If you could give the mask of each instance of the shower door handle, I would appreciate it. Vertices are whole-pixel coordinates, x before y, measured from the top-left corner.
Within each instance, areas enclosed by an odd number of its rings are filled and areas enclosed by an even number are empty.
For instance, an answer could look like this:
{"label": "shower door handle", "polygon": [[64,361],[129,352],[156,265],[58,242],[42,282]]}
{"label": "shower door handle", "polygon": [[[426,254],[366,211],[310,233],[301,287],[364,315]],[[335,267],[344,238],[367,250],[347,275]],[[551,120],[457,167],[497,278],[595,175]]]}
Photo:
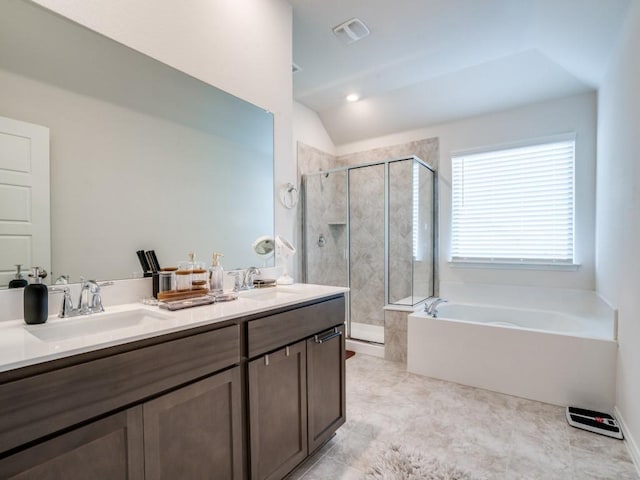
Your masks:
{"label": "shower door handle", "polygon": [[318,335],[315,335],[314,338],[315,343],[320,344],[324,343],[334,338],[338,337],[342,335],[342,332],[340,331],[336,328],[334,328],[334,331],[320,338]]}

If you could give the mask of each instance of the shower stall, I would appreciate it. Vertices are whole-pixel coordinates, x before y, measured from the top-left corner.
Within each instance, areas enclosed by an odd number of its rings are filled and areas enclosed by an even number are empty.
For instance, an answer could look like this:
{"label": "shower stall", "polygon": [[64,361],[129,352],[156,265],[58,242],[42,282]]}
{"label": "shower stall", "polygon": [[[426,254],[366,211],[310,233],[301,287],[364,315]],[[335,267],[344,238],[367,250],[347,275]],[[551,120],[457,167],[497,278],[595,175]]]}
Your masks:
{"label": "shower stall", "polygon": [[399,306],[410,307],[435,294],[436,221],[436,174],[426,163],[415,156],[411,157],[339,168],[303,175],[303,274],[307,283],[344,286],[350,287],[347,317],[348,338],[380,344],[384,344],[384,310],[386,306]]}

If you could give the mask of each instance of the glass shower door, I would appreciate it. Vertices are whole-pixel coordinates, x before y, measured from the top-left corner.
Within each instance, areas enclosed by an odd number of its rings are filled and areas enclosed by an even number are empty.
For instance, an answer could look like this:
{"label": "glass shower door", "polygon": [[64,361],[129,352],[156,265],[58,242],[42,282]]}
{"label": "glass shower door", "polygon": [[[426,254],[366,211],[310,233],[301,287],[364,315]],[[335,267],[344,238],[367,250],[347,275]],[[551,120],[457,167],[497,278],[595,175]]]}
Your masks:
{"label": "glass shower door", "polygon": [[389,304],[412,306],[432,295],[434,290],[435,173],[415,157],[342,168],[325,172],[304,175],[304,240],[303,269],[307,283],[348,286],[348,338],[384,344],[384,307]]}
{"label": "glass shower door", "polygon": [[389,162],[389,168],[388,277],[388,304],[413,306],[432,295],[434,291],[434,172],[415,158]]}
{"label": "glass shower door", "polygon": [[385,164],[376,164],[350,169],[348,174],[349,198],[349,266],[350,296],[350,338],[384,344],[384,308],[386,301],[385,290],[386,286],[385,279]]}

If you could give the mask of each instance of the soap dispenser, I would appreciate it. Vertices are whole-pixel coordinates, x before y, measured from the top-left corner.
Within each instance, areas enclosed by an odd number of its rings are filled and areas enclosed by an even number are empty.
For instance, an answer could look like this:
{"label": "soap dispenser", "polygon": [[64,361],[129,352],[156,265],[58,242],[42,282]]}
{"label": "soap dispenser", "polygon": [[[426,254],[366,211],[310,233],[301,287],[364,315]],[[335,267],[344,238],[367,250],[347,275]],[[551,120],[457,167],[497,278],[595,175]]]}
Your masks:
{"label": "soap dispenser", "polygon": [[17,274],[16,272],[15,278],[10,281],[9,284],[8,288],[12,289],[13,288],[22,288],[28,285],[28,282],[24,277],[21,270],[22,266],[21,264],[16,264],[17,270]]}
{"label": "soap dispenser", "polygon": [[218,253],[213,254],[212,264],[210,268],[209,280],[210,284],[210,293],[222,293],[224,285],[223,286],[224,278],[224,268],[220,265],[219,258],[223,256],[222,254]]}
{"label": "soap dispenser", "polygon": [[48,290],[46,285],[42,283],[41,270],[39,267],[33,267],[32,272],[29,276],[33,279],[33,283],[28,284],[24,289],[23,295],[24,303],[24,321],[28,324],[41,324],[46,322],[48,315]]}

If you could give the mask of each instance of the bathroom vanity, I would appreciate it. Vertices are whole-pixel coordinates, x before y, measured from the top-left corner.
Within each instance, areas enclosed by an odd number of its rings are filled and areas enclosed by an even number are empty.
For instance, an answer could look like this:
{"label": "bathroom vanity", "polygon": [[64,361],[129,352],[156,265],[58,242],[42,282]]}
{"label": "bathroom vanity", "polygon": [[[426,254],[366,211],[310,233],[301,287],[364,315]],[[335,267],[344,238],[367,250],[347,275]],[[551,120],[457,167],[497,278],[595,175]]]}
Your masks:
{"label": "bathroom vanity", "polygon": [[[175,479],[179,478],[280,479],[321,446],[345,421],[344,331],[345,303],[343,288],[297,285],[280,290],[257,292],[230,303],[195,308],[155,317],[158,308],[135,306],[137,312],[148,311],[153,318],[121,338],[115,333],[60,340],[55,334],[43,334],[17,324],[2,327],[5,339],[13,340],[13,363],[0,353],[0,473],[0,478],[15,479],[80,478],[103,479]],[[54,319],[52,331],[65,320]],[[17,351],[15,341],[20,335],[25,331]]]}

